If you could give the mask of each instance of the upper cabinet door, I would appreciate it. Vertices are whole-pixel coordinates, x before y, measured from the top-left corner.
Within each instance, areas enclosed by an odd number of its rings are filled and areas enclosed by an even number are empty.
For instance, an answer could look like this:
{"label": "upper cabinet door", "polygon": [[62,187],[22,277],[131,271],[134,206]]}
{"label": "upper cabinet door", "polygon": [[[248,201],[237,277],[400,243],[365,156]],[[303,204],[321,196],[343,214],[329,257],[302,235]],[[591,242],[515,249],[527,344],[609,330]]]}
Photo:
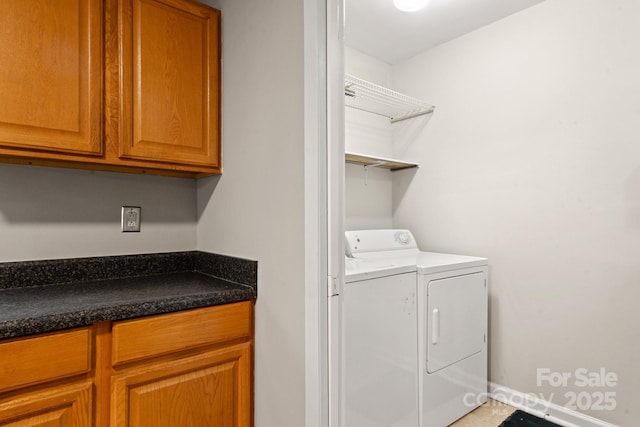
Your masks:
{"label": "upper cabinet door", "polygon": [[120,0],[119,9],[120,93],[120,132],[119,154],[121,158],[218,167],[220,159],[220,90],[219,86],[220,60],[219,34],[220,28],[220,12],[201,4],[185,0]]}
{"label": "upper cabinet door", "polygon": [[86,154],[102,154],[101,132],[102,80],[102,0],[68,0],[64,1],[26,0],[1,0],[0,8],[0,147]]}

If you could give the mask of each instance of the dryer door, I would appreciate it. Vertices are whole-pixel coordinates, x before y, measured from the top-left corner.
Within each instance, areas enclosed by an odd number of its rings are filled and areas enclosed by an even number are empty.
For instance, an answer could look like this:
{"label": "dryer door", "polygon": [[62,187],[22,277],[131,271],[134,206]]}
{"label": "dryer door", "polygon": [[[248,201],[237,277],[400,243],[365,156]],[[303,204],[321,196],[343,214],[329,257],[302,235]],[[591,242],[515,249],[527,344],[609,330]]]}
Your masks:
{"label": "dryer door", "polygon": [[427,311],[424,318],[427,334],[427,373],[433,373],[472,355],[481,351],[485,344],[485,334],[487,322],[487,303],[485,277],[483,272],[432,280],[427,283]]}

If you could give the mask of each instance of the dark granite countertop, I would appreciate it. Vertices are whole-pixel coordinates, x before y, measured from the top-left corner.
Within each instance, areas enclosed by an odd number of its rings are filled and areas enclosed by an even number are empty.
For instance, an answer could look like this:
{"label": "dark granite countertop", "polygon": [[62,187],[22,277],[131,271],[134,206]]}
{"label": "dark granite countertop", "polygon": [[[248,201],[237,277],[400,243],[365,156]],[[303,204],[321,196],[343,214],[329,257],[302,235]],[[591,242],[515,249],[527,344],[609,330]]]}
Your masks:
{"label": "dark granite countertop", "polygon": [[194,251],[164,254],[154,254],[8,263],[0,263],[0,338],[15,337],[87,325],[108,320],[119,320],[253,299],[257,297],[257,262],[214,254]]}

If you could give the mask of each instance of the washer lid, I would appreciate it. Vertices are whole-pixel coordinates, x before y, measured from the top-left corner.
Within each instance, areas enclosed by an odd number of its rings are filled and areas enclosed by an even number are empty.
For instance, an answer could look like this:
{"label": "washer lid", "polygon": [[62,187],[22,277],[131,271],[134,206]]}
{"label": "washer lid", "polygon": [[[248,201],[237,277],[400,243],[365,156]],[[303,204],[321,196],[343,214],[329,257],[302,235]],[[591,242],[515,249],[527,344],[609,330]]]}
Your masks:
{"label": "washer lid", "polygon": [[428,274],[459,269],[473,267],[486,266],[488,263],[488,259],[484,258],[449,254],[428,252],[420,252],[416,258],[417,270],[418,274]]}
{"label": "washer lid", "polygon": [[345,236],[346,240],[345,244],[346,256],[353,258],[365,258],[394,257],[416,255],[419,251],[414,238],[410,231],[405,229],[379,229],[377,230],[360,230],[346,231]]}
{"label": "washer lid", "polygon": [[412,273],[415,275],[416,268],[415,261],[415,257],[385,258],[372,258],[368,259],[348,258],[345,259],[345,282],[350,283],[407,273]]}

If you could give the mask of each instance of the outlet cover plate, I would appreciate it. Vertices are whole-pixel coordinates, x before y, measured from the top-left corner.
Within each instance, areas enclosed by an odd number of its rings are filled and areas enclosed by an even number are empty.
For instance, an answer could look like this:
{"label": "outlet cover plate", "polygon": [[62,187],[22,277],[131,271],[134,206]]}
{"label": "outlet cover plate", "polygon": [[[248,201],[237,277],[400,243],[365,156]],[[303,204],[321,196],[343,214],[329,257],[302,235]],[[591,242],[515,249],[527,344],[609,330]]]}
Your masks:
{"label": "outlet cover plate", "polygon": [[123,206],[121,214],[121,226],[122,232],[140,232],[141,212],[141,208],[134,206]]}

